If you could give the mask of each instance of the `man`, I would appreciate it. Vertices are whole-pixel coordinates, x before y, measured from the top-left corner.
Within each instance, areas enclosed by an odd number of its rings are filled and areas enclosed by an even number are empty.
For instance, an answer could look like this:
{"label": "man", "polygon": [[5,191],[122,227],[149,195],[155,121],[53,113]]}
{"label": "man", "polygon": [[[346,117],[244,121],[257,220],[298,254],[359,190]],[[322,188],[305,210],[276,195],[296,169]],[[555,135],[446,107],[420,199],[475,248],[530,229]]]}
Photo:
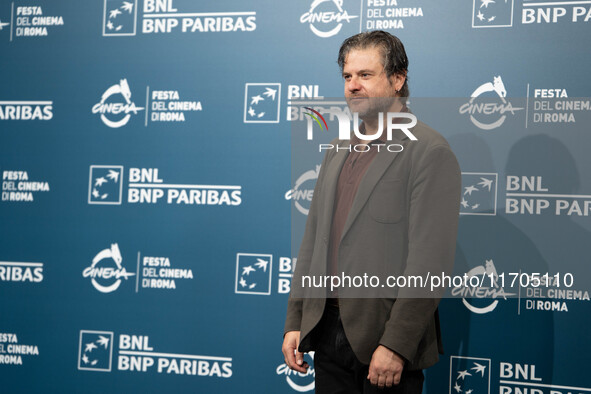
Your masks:
{"label": "man", "polygon": [[[324,158],[315,189],[293,279],[286,320],[283,351],[287,366],[296,371],[306,372],[308,365],[303,360],[303,353],[315,350],[316,393],[421,393],[423,384],[422,370],[436,363],[442,350],[437,307],[441,293],[427,294],[416,289],[396,289],[397,295],[368,288],[363,294],[340,287],[323,298],[306,291],[302,276],[377,274],[384,284],[386,275],[421,276],[451,273],[455,251],[461,184],[459,166],[444,137],[420,122],[410,130],[417,141],[398,130],[389,142],[379,128],[389,120],[386,114],[406,112],[405,99],[408,95],[407,69],[408,63],[404,48],[399,39],[384,31],[362,32],[345,40],[340,49],[338,61],[343,75],[347,103],[352,113],[358,113],[363,122],[359,129],[363,137],[332,141],[341,148],[328,151]],[[403,149],[396,153],[377,146],[392,143],[398,144]],[[366,146],[370,149],[347,149],[356,145]]]}

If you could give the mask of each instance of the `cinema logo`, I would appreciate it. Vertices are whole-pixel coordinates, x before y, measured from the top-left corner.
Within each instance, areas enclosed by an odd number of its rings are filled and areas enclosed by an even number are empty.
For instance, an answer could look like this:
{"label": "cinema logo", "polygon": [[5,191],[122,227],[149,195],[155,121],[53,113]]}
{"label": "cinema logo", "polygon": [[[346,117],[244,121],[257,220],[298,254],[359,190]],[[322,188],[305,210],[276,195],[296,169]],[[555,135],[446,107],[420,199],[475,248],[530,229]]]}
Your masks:
{"label": "cinema logo", "polygon": [[8,29],[11,24],[8,22],[2,22],[1,18],[0,21],[0,35],[2,31]]}
{"label": "cinema logo", "polygon": [[346,9],[343,8],[344,0],[313,0],[308,11],[301,15],[300,20],[300,24],[308,24],[312,32],[319,37],[326,38],[334,36],[340,32],[344,23],[350,24],[352,20],[359,17],[355,15],[349,15]]}
{"label": "cinema logo", "polygon": [[512,296],[516,293],[506,293],[499,283],[499,277],[496,268],[492,259],[486,261],[484,265],[475,267],[468,271],[463,277],[464,279],[460,285],[453,283],[453,287],[451,291],[452,296],[457,297],[461,297],[464,305],[467,309],[474,313],[481,314],[485,314],[493,311],[499,303],[499,297],[506,301],[508,296]]}
{"label": "cinema logo", "polygon": [[25,121],[30,121],[34,120],[47,121],[53,119],[53,101],[0,101],[0,121],[4,120]]}
{"label": "cinema logo", "polygon": [[302,214],[307,216],[309,212],[310,206],[313,196],[314,189],[320,170],[321,165],[317,165],[315,169],[312,169],[305,172],[297,179],[293,188],[286,192],[285,197],[286,200],[293,200],[295,208]]}
{"label": "cinema logo", "polygon": [[[116,369],[120,371],[174,375],[182,375],[221,378],[229,378],[233,375],[232,366],[232,358],[228,357],[185,354],[167,353],[157,351],[150,343],[150,338],[145,335],[120,334],[117,339],[114,332],[106,331],[80,330],[78,361],[78,370],[111,372],[114,356],[116,360]],[[117,347],[113,346],[116,339]]]}
{"label": "cinema logo", "polygon": [[[500,127],[505,121],[508,114],[514,115],[516,111],[524,110],[521,108],[513,107],[512,103],[505,98],[507,93],[503,82],[501,76],[495,76],[492,82],[488,82],[481,85],[471,94],[470,100],[459,108],[459,114],[467,114],[474,125],[483,130],[491,130]],[[492,92],[496,99],[487,98],[480,98],[481,95]]]}
{"label": "cinema logo", "polygon": [[145,109],[142,107],[138,107],[131,100],[131,91],[128,83],[126,79],[121,79],[119,83],[111,86],[102,94],[100,102],[92,106],[92,114],[100,114],[100,117],[104,124],[112,128],[119,128],[126,125],[129,121],[132,114],[136,116],[138,112]]}
{"label": "cinema logo", "polygon": [[95,289],[103,293],[112,293],[120,287],[122,280],[128,280],[128,278],[136,274],[127,272],[122,265],[123,260],[117,242],[109,248],[101,250],[93,259],[91,265],[83,270],[83,278],[90,278]]}
{"label": "cinema logo", "polygon": [[284,363],[280,364],[276,369],[276,374],[279,376],[285,376],[285,380],[290,388],[298,392],[309,392],[315,390],[315,371],[313,362],[314,362],[314,352],[313,351],[304,354],[304,361],[308,363],[309,367],[307,371],[304,373],[292,370]]}

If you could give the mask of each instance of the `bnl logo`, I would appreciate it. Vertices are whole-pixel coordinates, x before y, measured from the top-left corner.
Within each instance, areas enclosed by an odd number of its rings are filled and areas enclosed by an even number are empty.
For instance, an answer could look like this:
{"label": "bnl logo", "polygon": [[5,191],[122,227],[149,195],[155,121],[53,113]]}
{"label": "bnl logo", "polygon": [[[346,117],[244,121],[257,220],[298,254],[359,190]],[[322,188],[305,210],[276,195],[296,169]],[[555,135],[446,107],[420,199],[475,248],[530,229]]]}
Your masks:
{"label": "bnl logo", "polygon": [[271,290],[272,260],[272,255],[260,254],[238,253],[236,263],[236,274],[235,293],[240,294],[250,294],[271,295]]}
{"label": "bnl logo", "polygon": [[88,204],[97,204],[120,205],[122,200],[123,166],[90,165],[89,185]]}
{"label": "bnl logo", "polygon": [[514,0],[473,0],[472,27],[475,28],[503,27],[511,27],[513,23],[513,18]]}
{"label": "bnl logo", "polygon": [[[272,289],[272,277],[273,255],[267,254],[237,253],[236,260],[235,293],[240,294],[267,295],[271,295]],[[290,291],[292,272],[298,258],[279,257],[279,263],[277,287],[277,293],[282,294],[288,294]]]}
{"label": "bnl logo", "polygon": [[102,36],[132,36],[136,35],[137,14],[137,0],[104,0],[103,29]]}
{"label": "bnl logo", "polygon": [[92,331],[88,330],[81,330],[79,344],[78,367],[79,370],[99,371],[110,372],[112,366],[113,340],[114,336],[113,332]]}
{"label": "bnl logo", "polygon": [[462,197],[460,209],[460,215],[475,215],[494,216],[497,212],[497,195],[498,173],[492,173],[462,172]]}
{"label": "bnl logo", "polygon": [[281,83],[245,83],[244,123],[279,123],[280,109]]}
{"label": "bnl logo", "polygon": [[450,356],[450,373],[449,394],[457,394],[461,393],[470,394],[490,394],[491,359],[469,357],[455,356]]}

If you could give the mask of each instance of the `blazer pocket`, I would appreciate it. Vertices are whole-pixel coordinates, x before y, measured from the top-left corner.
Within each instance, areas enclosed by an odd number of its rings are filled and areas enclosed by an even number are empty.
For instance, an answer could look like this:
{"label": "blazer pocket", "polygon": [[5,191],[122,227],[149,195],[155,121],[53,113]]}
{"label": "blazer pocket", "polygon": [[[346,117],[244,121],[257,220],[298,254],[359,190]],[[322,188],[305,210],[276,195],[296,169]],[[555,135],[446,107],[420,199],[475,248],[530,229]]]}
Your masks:
{"label": "blazer pocket", "polygon": [[404,217],[404,193],[402,181],[398,180],[381,180],[376,186],[370,197],[368,204],[371,217],[378,222],[385,223],[397,223]]}

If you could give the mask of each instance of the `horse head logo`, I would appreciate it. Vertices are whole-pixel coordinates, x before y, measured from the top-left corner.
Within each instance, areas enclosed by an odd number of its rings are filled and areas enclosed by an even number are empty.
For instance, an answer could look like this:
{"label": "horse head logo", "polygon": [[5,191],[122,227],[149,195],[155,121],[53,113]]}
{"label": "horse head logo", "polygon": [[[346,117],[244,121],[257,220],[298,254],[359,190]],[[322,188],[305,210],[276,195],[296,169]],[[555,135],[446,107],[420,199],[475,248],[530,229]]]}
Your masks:
{"label": "horse head logo", "polygon": [[495,92],[500,96],[498,97],[506,97],[507,93],[505,87],[501,78],[501,76],[495,76],[493,80],[493,88]]}

